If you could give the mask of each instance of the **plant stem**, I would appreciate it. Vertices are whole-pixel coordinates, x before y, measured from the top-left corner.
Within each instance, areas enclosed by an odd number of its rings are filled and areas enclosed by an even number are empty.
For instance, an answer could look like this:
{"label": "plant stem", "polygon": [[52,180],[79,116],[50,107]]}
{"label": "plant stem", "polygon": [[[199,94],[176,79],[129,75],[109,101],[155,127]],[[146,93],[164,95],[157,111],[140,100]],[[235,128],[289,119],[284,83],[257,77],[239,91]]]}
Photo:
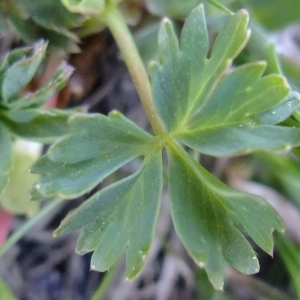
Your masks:
{"label": "plant stem", "polygon": [[48,204],[39,211],[35,216],[31,218],[23,225],[16,231],[12,234],[0,249],[0,258],[17,242],[41,219],[57,206],[61,204],[63,200],[61,199],[54,199]]}
{"label": "plant stem", "polygon": [[159,117],[158,116],[154,104],[152,95],[151,86],[148,75],[137,49],[131,33],[121,13],[117,7],[113,7],[103,14],[103,20],[106,24],[110,30],[122,54],[123,58],[131,76],[149,121],[152,127],[153,131],[156,135],[164,132],[164,128]]}

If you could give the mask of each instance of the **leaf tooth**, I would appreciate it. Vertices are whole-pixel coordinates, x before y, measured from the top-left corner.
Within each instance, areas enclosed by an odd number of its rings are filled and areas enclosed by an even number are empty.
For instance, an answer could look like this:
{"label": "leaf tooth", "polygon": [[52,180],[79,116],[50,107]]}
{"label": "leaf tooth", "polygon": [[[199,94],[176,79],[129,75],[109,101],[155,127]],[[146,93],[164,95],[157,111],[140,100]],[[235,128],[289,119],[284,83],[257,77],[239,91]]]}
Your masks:
{"label": "leaf tooth", "polygon": [[283,84],[286,88],[291,89],[291,88],[286,78],[285,77],[281,77],[283,82]]}
{"label": "leaf tooth", "polygon": [[91,265],[90,268],[92,270],[96,270],[96,266],[95,265]]}
{"label": "leaf tooth", "polygon": [[168,17],[164,17],[162,20],[162,23],[167,26],[167,24],[171,26],[172,26],[172,22],[171,21]]}
{"label": "leaf tooth", "polygon": [[158,38],[159,49],[161,58],[166,62],[168,62],[174,59],[178,54],[180,52],[178,39],[176,34],[172,23],[168,18],[164,18],[162,21],[159,31]]}
{"label": "leaf tooth", "polygon": [[249,20],[249,14],[247,10],[245,9],[241,9],[240,12],[241,14],[247,16],[247,20]]}

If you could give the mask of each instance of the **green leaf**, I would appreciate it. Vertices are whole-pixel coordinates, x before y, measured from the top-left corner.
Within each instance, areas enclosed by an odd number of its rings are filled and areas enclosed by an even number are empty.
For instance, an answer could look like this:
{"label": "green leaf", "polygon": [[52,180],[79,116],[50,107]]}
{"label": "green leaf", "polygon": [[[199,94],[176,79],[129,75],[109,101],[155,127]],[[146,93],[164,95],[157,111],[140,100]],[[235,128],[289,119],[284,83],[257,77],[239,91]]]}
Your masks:
{"label": "green leaf", "polygon": [[0,14],[3,13],[3,19],[7,21],[7,27],[11,30],[13,25],[17,35],[28,43],[33,43],[37,40],[44,39],[49,42],[49,49],[58,48],[65,50],[76,50],[77,46],[75,44],[78,40],[77,36],[70,29],[77,28],[83,20],[83,16],[69,12],[62,4],[59,0],[43,0],[39,1],[31,0],[2,0],[4,3],[2,7],[0,3]]}
{"label": "green leaf", "polygon": [[2,102],[5,104],[9,104],[12,100],[31,80],[35,74],[45,54],[46,44],[42,41],[35,44],[32,48],[28,48],[27,55],[17,61],[11,65],[7,69],[3,75],[3,79],[1,83],[1,88]]}
{"label": "green leaf", "polygon": [[[87,115],[81,114],[75,115],[69,120],[70,130],[70,134],[62,140],[51,147],[48,153],[49,158],[54,161],[64,163],[74,163],[97,157],[104,157],[107,155],[119,155],[118,153],[129,151],[135,155],[144,153],[148,145],[152,140],[153,136],[149,134],[125,117],[120,113],[116,111],[112,111],[108,117],[100,114],[91,114]],[[77,151],[73,152],[76,147]]]}
{"label": "green leaf", "polygon": [[118,169],[138,156],[138,153],[128,150],[123,152],[115,153],[90,159],[71,164],[58,163],[51,160],[46,156],[39,159],[37,163],[35,163],[31,169],[32,174],[33,173],[41,174],[42,176],[33,186],[31,192],[31,200],[42,200],[46,198],[50,198],[56,196],[67,199],[71,199],[84,194],[89,191],[102,181],[105,178]]}
{"label": "green leaf", "polygon": [[58,28],[64,29],[73,27],[78,26],[81,19],[80,16],[70,12],[64,7],[60,1],[56,0],[44,0],[40,1],[30,0],[17,0],[19,6],[20,4],[23,10],[27,12],[36,23],[46,28],[55,30]]}
{"label": "green leaf", "polygon": [[283,226],[281,220],[270,205],[262,199],[253,195],[233,190],[221,182],[197,163],[179,146],[171,146],[168,152],[169,162],[169,190],[171,201],[171,212],[176,231],[189,253],[200,266],[205,268],[210,280],[216,289],[222,289],[224,280],[224,260],[243,273],[250,274],[258,272],[259,266],[255,253],[239,228],[242,227],[257,244],[265,251],[271,254],[273,249],[272,230],[283,231]]}
{"label": "green leaf", "polygon": [[252,116],[270,109],[282,101],[290,90],[284,78],[278,75],[269,75],[262,78],[261,77],[265,69],[265,63],[258,63],[247,64],[237,68],[233,71],[220,82],[213,91],[207,104],[202,108],[200,112],[195,115],[191,121],[190,128],[202,128],[226,125],[248,118]]}
{"label": "green leaf", "polygon": [[99,114],[91,115],[75,115],[70,121],[70,134],[51,147],[47,155],[38,160],[36,164],[32,167],[31,172],[43,175],[36,183],[33,187],[31,195],[34,200],[53,197],[56,195],[63,198],[73,198],[83,194],[90,190],[105,178],[118,169],[138,156],[145,155],[150,144],[153,140],[153,137],[117,112],[113,112],[108,117]]}
{"label": "green leaf", "polygon": [[49,48],[53,50],[53,49],[57,51],[57,48],[61,49],[65,51],[71,51],[78,50],[75,43],[78,42],[78,37],[72,32],[68,30],[58,28],[52,29],[47,29],[36,23],[32,19],[17,15],[13,15],[9,18],[11,22],[15,28],[19,36],[28,43],[32,43],[41,38],[46,39],[49,43]]}
{"label": "green leaf", "polygon": [[200,128],[199,130],[196,129],[187,133],[176,135],[180,140],[188,146],[199,152],[215,156],[229,156],[250,153],[254,151],[263,150],[267,151],[288,150],[293,146],[300,145],[300,131],[298,128],[294,128],[279,126],[249,124],[246,122],[235,125],[222,126],[204,129]]}
{"label": "green leaf", "polygon": [[12,142],[11,137],[9,133],[2,123],[0,123],[0,158],[1,156],[0,163],[0,193],[1,195],[8,181],[8,178],[11,167],[12,161]]}
{"label": "green leaf", "polygon": [[209,43],[203,7],[201,4],[186,18],[179,42],[172,25],[168,20],[164,20],[161,26],[159,36],[159,62],[152,62],[151,76],[156,107],[159,114],[171,135],[197,151],[216,156],[227,156],[241,154],[261,150],[280,150],[299,145],[300,141],[299,137],[300,132],[298,128],[274,127],[276,123],[284,121],[295,110],[299,103],[299,96],[295,93],[289,93],[290,89],[284,78],[280,75],[274,74],[262,77],[266,67],[265,62],[259,62],[243,65],[224,75],[225,70],[230,66],[233,59],[243,48],[248,38],[247,28],[248,18],[246,11],[241,11],[231,17],[217,36],[208,59]]}
{"label": "green leaf", "polygon": [[158,215],[162,190],[162,164],[160,150],[147,156],[138,171],[132,175],[104,189],[93,196],[67,217],[56,231],[56,234],[61,235],[77,229],[81,229],[81,233],[77,245],[77,251],[83,254],[94,250],[91,263],[92,269],[102,271],[108,270],[119,258],[126,251],[126,278],[129,280],[135,278],[143,266],[145,257],[149,250],[154,235],[155,227]]}
{"label": "green leaf", "polygon": [[271,126],[287,118],[297,106],[300,98],[294,93],[289,94],[289,86],[281,75],[273,74],[262,77],[266,66],[264,62],[258,62],[244,65],[235,69],[224,77],[224,72],[230,65],[234,57],[240,52],[248,38],[247,27],[248,18],[246,13],[242,11],[230,17],[228,21],[217,37],[212,48],[211,55],[207,59],[209,42],[203,8],[201,4],[189,15],[184,25],[179,42],[176,36],[171,23],[166,20],[162,23],[159,35],[160,62],[152,63],[152,80],[155,103],[159,114],[172,136],[179,139],[188,146],[200,152],[216,156],[227,156],[241,154],[261,150],[280,150],[300,144],[300,132],[298,128],[278,127]]}
{"label": "green leaf", "polygon": [[159,49],[160,61],[151,63],[151,76],[155,105],[160,116],[169,131],[185,126],[187,121],[202,107],[208,102],[211,93],[222,78],[225,71],[230,65],[233,59],[237,56],[244,46],[248,39],[248,33],[247,28],[248,20],[248,16],[246,12],[242,11],[230,17],[228,21],[217,37],[214,44],[210,57],[208,58],[209,43],[203,6],[199,5],[186,19],[181,35],[180,44],[176,36],[171,22],[165,19],[162,23],[159,34]]}
{"label": "green leaf", "polygon": [[[2,58],[0,68],[0,82],[4,81],[3,80],[3,76],[5,73],[10,67],[12,65],[20,60],[30,53],[31,49],[30,47],[24,47],[22,48],[18,48],[13,50],[9,52]],[[1,89],[0,91],[1,93]]]}
{"label": "green leaf", "polygon": [[62,135],[67,133],[68,128],[67,121],[69,117],[73,112],[69,111],[51,110],[42,110],[38,108],[51,98],[51,96],[65,85],[73,70],[74,69],[63,62],[55,73],[50,81],[35,92],[26,92],[22,90],[34,76],[40,63],[45,53],[46,44],[41,41],[32,47],[28,47],[17,49],[9,53],[4,59],[0,67],[0,86],[2,86],[2,98],[1,96],[2,105],[0,108],[0,120],[16,135],[25,138],[47,143],[52,142]]}
{"label": "green leaf", "polygon": [[12,109],[17,110],[27,108],[33,108],[41,106],[47,102],[51,97],[56,92],[62,89],[66,84],[69,78],[73,72],[73,68],[64,62],[63,61],[54,74],[50,81],[35,92],[28,92],[21,96],[17,96],[10,101],[12,102],[5,105]]}
{"label": "green leaf", "polygon": [[28,139],[45,143],[51,143],[55,141],[60,137],[68,133],[69,132],[68,119],[74,112],[70,111],[66,111],[53,109],[46,110],[38,109],[27,109],[23,110],[15,110],[4,112],[2,112],[2,120],[11,131],[16,135],[20,137]]}

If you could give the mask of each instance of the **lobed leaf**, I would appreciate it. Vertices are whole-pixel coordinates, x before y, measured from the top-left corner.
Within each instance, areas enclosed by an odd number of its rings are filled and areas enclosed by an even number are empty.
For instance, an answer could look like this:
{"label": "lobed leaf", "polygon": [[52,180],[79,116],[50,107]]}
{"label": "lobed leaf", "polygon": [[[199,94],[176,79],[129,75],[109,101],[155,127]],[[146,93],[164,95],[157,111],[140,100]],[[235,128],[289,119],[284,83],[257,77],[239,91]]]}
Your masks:
{"label": "lobed leaf", "polygon": [[105,178],[118,169],[138,156],[137,152],[125,151],[119,152],[117,155],[109,154],[97,158],[93,158],[71,164],[65,164],[52,161],[46,156],[39,159],[32,167],[30,171],[33,173],[41,174],[42,176],[33,186],[31,192],[31,200],[40,200],[57,196],[62,198],[69,199],[75,198],[89,191],[102,181]]}
{"label": "lobed leaf", "polygon": [[273,209],[267,202],[258,197],[231,189],[220,181],[198,164],[179,146],[173,146],[168,150],[169,164],[169,192],[171,200],[171,210],[173,221],[176,231],[189,253],[194,259],[198,265],[205,268],[210,280],[216,289],[222,289],[224,280],[224,260],[244,274],[256,273],[259,269],[258,261],[255,253],[238,226],[242,227],[259,246],[265,251],[272,254],[273,246],[272,232],[274,228],[279,231],[283,230],[282,222]]}
{"label": "lobed leaf", "polygon": [[198,5],[187,18],[184,25],[179,43],[171,22],[166,19],[162,22],[159,34],[159,53],[160,61],[152,63],[150,71],[155,104],[158,112],[168,131],[172,131],[184,125],[199,109],[205,105],[208,100],[207,98],[221,79],[225,71],[230,65],[232,61],[242,49],[248,39],[247,22],[248,24],[248,16],[246,12],[242,11],[230,17],[229,20],[219,34],[212,49],[211,55],[208,59],[209,42],[203,5]]}
{"label": "lobed leaf", "polygon": [[[126,275],[128,279],[135,277],[141,268],[152,239],[158,212],[162,186],[162,174],[161,149],[166,146],[169,162],[169,188],[172,217],[177,232],[187,250],[198,264],[206,269],[210,280],[217,289],[222,289],[224,280],[224,267],[225,261],[243,273],[251,274],[260,270],[257,257],[245,236],[246,232],[257,245],[270,254],[273,250],[272,230],[283,231],[282,222],[269,204],[259,197],[233,190],[221,182],[197,163],[188,153],[176,143],[175,138],[199,152],[218,156],[233,155],[260,150],[280,150],[300,143],[300,132],[298,128],[273,126],[288,117],[299,104],[299,96],[289,92],[289,87],[281,76],[272,74],[264,77],[265,64],[261,62],[245,65],[225,73],[248,40],[249,33],[247,29],[248,15],[244,10],[230,17],[210,49],[203,6],[199,5],[188,17],[178,40],[171,22],[164,18],[159,33],[159,60],[151,64],[151,76],[155,106],[167,132],[156,137],[151,136],[119,113],[114,112],[108,116],[97,114],[85,116],[77,114],[68,119],[69,133],[51,147],[47,153],[32,167],[32,172],[40,174],[41,178],[34,184],[31,195],[34,200],[56,196],[69,199],[81,195],[94,187],[106,177],[136,157],[145,156],[144,161],[136,173],[98,192],[66,218],[55,233],[61,235],[81,228],[77,249],[80,253],[93,252],[91,268],[102,271],[108,270],[125,251],[127,259]],[[119,1],[98,2],[93,8],[94,1],[76,1],[66,0],[65,4],[81,12],[101,13],[104,4],[111,5]]]}
{"label": "lobed leaf", "polygon": [[257,63],[247,64],[237,68],[224,78],[216,87],[206,105],[202,108],[200,112],[196,114],[190,122],[190,128],[198,128],[200,127],[204,129],[208,127],[227,125],[247,118],[270,109],[282,101],[290,90],[283,77],[275,74],[266,76],[262,78],[261,77],[265,69],[266,64],[262,62]]}
{"label": "lobed leaf", "polygon": [[[102,156],[104,157],[109,154],[114,155],[119,155],[118,153],[126,152],[128,150],[136,155],[136,153],[142,154],[152,140],[153,136],[149,134],[125,117],[120,113],[116,111],[112,111],[108,117],[101,114],[93,114],[85,115],[81,114],[75,115],[69,120],[70,131],[70,135],[69,135],[54,145],[49,150],[48,155],[50,159],[56,162],[67,163],[74,163],[93,158]],[[73,149],[77,149],[76,153]]]}
{"label": "lobed leaf", "polygon": [[153,137],[117,112],[113,112],[108,117],[100,114],[90,115],[86,115],[78,114],[71,118],[69,124],[69,134],[50,148],[47,155],[38,160],[32,167],[31,172],[43,175],[34,185],[31,194],[32,198],[36,200],[53,197],[57,195],[62,198],[73,198],[83,194],[90,190],[108,176],[118,169],[138,156],[145,155],[149,146],[153,141]]}
{"label": "lobed leaf", "polygon": [[6,106],[15,110],[18,110],[26,108],[35,108],[41,106],[47,102],[51,97],[56,92],[62,89],[66,84],[69,78],[73,72],[73,68],[64,62],[63,61],[54,74],[50,81],[39,89],[37,91],[24,93],[22,96],[18,95],[15,96],[11,103],[7,103]]}
{"label": "lobed leaf", "polygon": [[1,90],[2,100],[3,104],[9,104],[18,94],[31,80],[35,74],[44,56],[46,48],[46,44],[42,41],[35,44],[32,48],[27,48],[25,51],[27,52],[25,56],[11,64],[6,70],[1,81]]}
{"label": "lobed leaf", "polygon": [[234,15],[229,17],[228,21],[218,35],[210,51],[203,6],[200,5],[186,18],[179,41],[170,21],[166,20],[162,22],[159,34],[159,61],[151,63],[151,77],[156,108],[165,125],[167,131],[174,137],[197,151],[216,156],[227,156],[241,154],[261,150],[279,150],[299,145],[300,141],[299,136],[300,132],[298,128],[278,127],[272,126],[283,121],[295,110],[299,103],[299,96],[294,93],[290,93],[290,88],[282,76],[275,74],[263,76],[266,66],[264,62],[258,62],[244,65],[236,68],[225,76],[226,69],[231,65],[232,61],[244,46],[248,38],[248,32],[247,28],[248,18],[246,11],[241,11]]}
{"label": "lobed leaf", "polygon": [[163,179],[162,176],[162,163],[160,150],[146,156],[144,162],[136,173],[104,189],[97,193],[69,215],[65,219],[56,231],[58,235],[65,234],[77,229],[81,229],[81,233],[77,245],[77,251],[83,254],[94,250],[91,263],[92,269],[102,271],[108,270],[119,258],[126,251],[126,278],[131,279],[135,277],[143,266],[146,255],[150,247],[154,234],[156,222],[159,210]]}

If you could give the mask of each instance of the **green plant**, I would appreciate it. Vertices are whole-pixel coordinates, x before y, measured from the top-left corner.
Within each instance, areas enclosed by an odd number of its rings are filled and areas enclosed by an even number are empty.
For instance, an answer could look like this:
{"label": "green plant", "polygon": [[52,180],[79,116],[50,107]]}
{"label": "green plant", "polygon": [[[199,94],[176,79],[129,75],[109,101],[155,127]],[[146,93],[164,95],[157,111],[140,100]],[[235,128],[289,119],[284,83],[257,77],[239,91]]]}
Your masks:
{"label": "green plant", "polygon": [[38,207],[35,203],[27,203],[26,199],[26,195],[30,186],[37,178],[29,174],[24,179],[20,180],[24,175],[28,168],[39,155],[38,145],[30,146],[32,150],[25,152],[19,144],[24,143],[18,139],[21,138],[46,143],[51,143],[58,137],[67,132],[67,120],[70,114],[68,111],[50,110],[44,110],[40,108],[50,97],[56,91],[63,87],[72,72],[72,68],[63,63],[54,75],[51,81],[41,88],[34,92],[26,91],[24,89],[34,76],[39,68],[44,57],[47,44],[42,41],[38,41],[34,46],[13,50],[4,58],[0,66],[0,84],[1,88],[0,93],[1,100],[0,109],[0,136],[1,144],[0,148],[1,158],[0,169],[1,167],[0,184],[1,199],[0,203],[1,207],[5,209],[2,216],[6,216],[1,224],[1,244],[5,238],[10,225],[10,217],[9,213],[24,213],[32,216]]}
{"label": "green plant", "polygon": [[34,76],[45,54],[46,44],[42,41],[36,43],[33,47],[28,47],[15,50],[11,52],[4,58],[0,67],[1,101],[0,116],[1,114],[1,124],[0,128],[1,134],[1,155],[2,153],[1,166],[0,188],[2,191],[8,181],[8,173],[11,167],[12,153],[12,135],[21,137],[46,143],[50,143],[66,132],[65,125],[70,114],[69,112],[56,110],[41,110],[40,106],[44,104],[56,90],[60,89],[66,82],[72,71],[70,67],[63,65],[59,68],[51,81],[45,86],[34,92],[27,92],[20,95],[22,91]]}
{"label": "green plant", "polygon": [[[285,151],[300,145],[300,129],[280,124],[292,115],[299,105],[299,94],[291,91],[284,77],[278,74],[264,75],[266,63],[260,62],[249,63],[230,69],[233,61],[241,52],[249,39],[248,15],[245,9],[229,16],[224,27],[219,33],[210,52],[210,46],[203,5],[197,6],[186,19],[179,39],[170,20],[164,18],[159,29],[158,46],[158,59],[150,63],[150,80],[125,22],[117,6],[120,1],[80,1],[64,0],[64,5],[73,12],[96,15],[111,30],[134,82],[151,126],[153,134],[146,132],[117,111],[111,112],[108,116],[55,110],[43,111],[37,108],[58,88],[64,83],[69,74],[65,67],[59,70],[53,81],[34,95],[16,96],[32,78],[39,64],[45,45],[39,42],[34,48],[40,55],[29,56],[24,67],[24,52],[32,49],[13,51],[4,62],[1,73],[2,92],[1,97],[2,153],[8,157],[2,163],[1,169],[9,171],[11,151],[11,133],[32,139],[55,143],[32,167],[31,172],[42,176],[31,188],[31,200],[40,200],[53,198],[72,199],[90,191],[104,179],[123,166],[137,158],[141,163],[135,173],[108,186],[93,195],[64,219],[54,235],[61,235],[80,229],[80,235],[76,249],[81,254],[94,251],[91,262],[92,269],[102,271],[109,270],[126,252],[126,276],[128,280],[135,278],[143,266],[153,238],[159,213],[163,183],[164,164],[162,158],[163,149],[167,154],[166,174],[173,222],[177,233],[188,252],[199,266],[205,268],[210,281],[216,289],[223,289],[225,267],[226,263],[246,274],[256,273],[259,269],[258,259],[248,240],[247,235],[262,249],[271,255],[273,251],[273,229],[283,233],[284,225],[272,207],[260,197],[232,189],[201,166],[193,156],[198,153],[216,156],[232,156],[261,151]],[[3,189],[8,178],[4,172],[1,179]],[[20,75],[16,81],[16,69]]]}

